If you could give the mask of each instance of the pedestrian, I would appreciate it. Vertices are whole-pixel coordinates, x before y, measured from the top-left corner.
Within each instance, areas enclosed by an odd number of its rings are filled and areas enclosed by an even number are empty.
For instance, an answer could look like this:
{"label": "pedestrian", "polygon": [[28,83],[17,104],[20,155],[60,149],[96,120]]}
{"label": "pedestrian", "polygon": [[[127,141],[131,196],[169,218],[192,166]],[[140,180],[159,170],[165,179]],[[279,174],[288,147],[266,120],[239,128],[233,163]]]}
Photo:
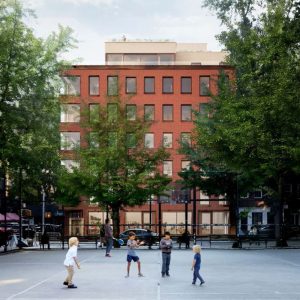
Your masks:
{"label": "pedestrian", "polygon": [[66,268],[68,274],[63,284],[68,286],[68,288],[77,288],[77,286],[73,284],[72,279],[73,279],[74,271],[74,267],[76,263],[77,268],[80,269],[80,264],[77,258],[77,250],[79,243],[78,238],[76,237],[71,237],[69,240],[69,249],[66,255],[66,257],[64,261],[64,264]]}
{"label": "pedestrian", "polygon": [[100,227],[100,234],[99,243],[99,247],[102,249],[103,246],[105,241],[105,226],[103,223]]}
{"label": "pedestrian", "polygon": [[200,272],[201,260],[201,256],[200,251],[201,253],[201,249],[200,245],[194,245],[192,249],[195,254],[194,257],[192,264],[192,266],[191,270],[194,271],[193,274],[193,279],[192,284],[196,284],[197,277],[200,281],[200,285],[204,284],[205,282],[203,278],[202,277],[199,272]]}
{"label": "pedestrian", "polygon": [[110,251],[111,251],[113,244],[113,232],[112,228],[110,224],[110,220],[106,218],[104,228],[105,232],[106,248],[106,252],[105,256],[107,257],[111,257]]}
{"label": "pedestrian", "polygon": [[141,272],[141,264],[139,258],[134,250],[145,243],[143,241],[141,242],[135,240],[136,236],[134,232],[130,231],[132,232],[129,232],[129,237],[127,243],[127,250],[128,248],[127,257],[127,275],[124,277],[128,278],[130,273],[131,260],[132,261],[137,262],[138,270],[138,276],[140,277],[144,277],[144,276]]}
{"label": "pedestrian", "polygon": [[170,232],[166,231],[163,238],[161,239],[160,244],[160,248],[162,252],[162,267],[161,274],[162,272],[162,277],[168,276],[168,277],[170,276],[169,272],[169,268],[171,259],[171,251],[173,246],[172,244],[172,240],[170,236]]}

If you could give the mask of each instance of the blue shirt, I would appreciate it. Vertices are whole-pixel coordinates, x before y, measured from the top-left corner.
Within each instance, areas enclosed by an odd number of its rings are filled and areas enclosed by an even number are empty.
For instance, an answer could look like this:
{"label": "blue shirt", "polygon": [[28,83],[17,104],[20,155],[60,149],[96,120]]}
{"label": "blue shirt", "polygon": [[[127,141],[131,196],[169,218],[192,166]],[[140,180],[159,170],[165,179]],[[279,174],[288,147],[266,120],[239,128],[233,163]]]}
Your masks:
{"label": "blue shirt", "polygon": [[201,261],[201,257],[200,253],[196,253],[194,256],[195,263],[194,268],[200,268]]}

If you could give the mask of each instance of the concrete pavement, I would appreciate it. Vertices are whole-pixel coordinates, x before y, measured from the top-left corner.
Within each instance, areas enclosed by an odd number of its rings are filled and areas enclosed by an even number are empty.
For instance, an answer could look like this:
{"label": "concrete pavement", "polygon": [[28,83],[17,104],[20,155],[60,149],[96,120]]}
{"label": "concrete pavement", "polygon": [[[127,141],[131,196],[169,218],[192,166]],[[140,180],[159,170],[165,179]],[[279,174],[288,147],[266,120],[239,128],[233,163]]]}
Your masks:
{"label": "concrete pavement", "polygon": [[192,285],[192,274],[190,268],[193,255],[191,250],[173,250],[171,263],[170,278],[160,278],[161,258],[160,250],[138,250],[145,278],[138,278],[136,264],[132,264],[131,276],[127,280],[124,276],[126,272],[126,250],[122,249],[113,250],[111,259],[104,257],[104,250],[87,250],[83,248],[79,250],[78,254],[82,264],[82,269],[75,272],[74,283],[78,285],[78,289],[68,289],[62,285],[66,273],[63,266],[63,262],[66,250],[35,251],[22,251],[0,256],[0,299],[127,299],[152,299],[172,300],[183,299],[218,299],[222,300],[255,299],[277,299],[292,300],[300,299],[300,250],[294,249],[240,250],[215,250],[204,249],[202,253],[202,268],[201,272],[206,282],[204,286]]}

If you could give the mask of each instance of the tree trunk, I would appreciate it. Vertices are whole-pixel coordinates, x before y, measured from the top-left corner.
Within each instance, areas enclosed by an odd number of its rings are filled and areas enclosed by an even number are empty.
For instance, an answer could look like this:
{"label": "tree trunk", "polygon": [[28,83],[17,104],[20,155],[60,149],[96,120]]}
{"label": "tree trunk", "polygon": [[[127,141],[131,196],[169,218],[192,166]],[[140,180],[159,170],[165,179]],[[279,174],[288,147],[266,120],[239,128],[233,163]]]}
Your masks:
{"label": "tree trunk", "polygon": [[[120,230],[120,222],[119,211],[119,207],[118,205],[110,207],[112,208],[112,212],[113,228],[113,235],[115,238],[119,238]],[[114,246],[115,248],[119,248],[120,246],[114,239]]]}

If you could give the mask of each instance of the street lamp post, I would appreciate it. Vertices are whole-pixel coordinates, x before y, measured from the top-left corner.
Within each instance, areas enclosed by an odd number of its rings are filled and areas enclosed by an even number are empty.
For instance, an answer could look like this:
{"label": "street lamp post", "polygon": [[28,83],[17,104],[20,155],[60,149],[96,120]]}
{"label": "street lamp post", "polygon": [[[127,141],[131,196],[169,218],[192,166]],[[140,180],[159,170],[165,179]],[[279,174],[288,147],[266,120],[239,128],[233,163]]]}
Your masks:
{"label": "street lamp post", "polygon": [[196,194],[197,196],[196,190],[196,186],[194,186],[193,189],[193,223],[192,221],[193,225],[193,242],[195,246],[196,243]]}
{"label": "street lamp post", "polygon": [[42,235],[44,235],[45,219],[45,200],[46,194],[44,189],[42,186]]}

